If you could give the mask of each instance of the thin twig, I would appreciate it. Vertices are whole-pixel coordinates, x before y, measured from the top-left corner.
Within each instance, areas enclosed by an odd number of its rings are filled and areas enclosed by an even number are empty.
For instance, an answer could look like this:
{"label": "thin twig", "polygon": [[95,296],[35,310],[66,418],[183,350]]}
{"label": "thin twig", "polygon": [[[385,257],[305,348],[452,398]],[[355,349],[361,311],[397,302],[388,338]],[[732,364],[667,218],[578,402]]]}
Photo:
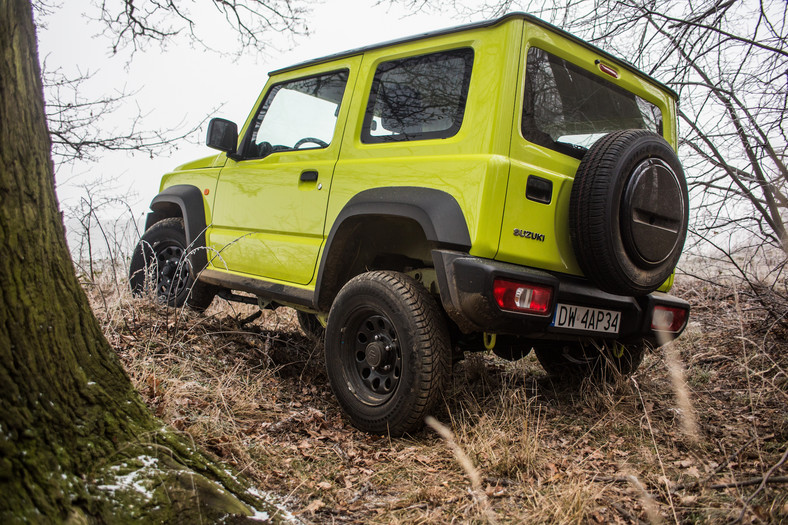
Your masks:
{"label": "thin twig", "polygon": [[[737,523],[741,522],[748,508],[750,503],[758,493],[762,491],[769,482],[772,473],[783,465],[788,459],[788,448],[786,448],[780,460],[768,470],[764,476],[760,479],[760,483],[758,487],[745,501],[743,505],[743,508],[738,518],[730,523]],[[782,479],[782,477],[774,479]],[[788,477],[786,477],[786,481],[788,481]]]}
{"label": "thin twig", "polygon": [[497,522],[494,514],[489,507],[489,502],[481,484],[481,476],[470,458],[465,452],[457,443],[453,432],[446,426],[441,423],[431,416],[425,417],[425,423],[438,433],[447,443],[458,462],[470,479],[473,495],[480,505],[481,509],[489,523],[496,524]]}
{"label": "thin twig", "polygon": [[[766,440],[774,438],[774,434],[771,434],[760,438],[756,435],[748,441],[733,453],[728,456],[725,461],[714,470],[706,479],[689,483],[676,485],[673,489],[674,493],[681,490],[706,485],[711,479],[713,477],[724,469],[729,463],[733,461],[754,441],[758,439]],[[714,485],[709,488],[727,488],[718,485]]]}
{"label": "thin twig", "polygon": [[750,486],[758,484],[783,483],[788,483],[788,476],[784,476],[768,477],[764,476],[762,477],[754,478],[746,480],[717,484],[709,486],[710,489],[717,490],[725,489],[729,488]]}
{"label": "thin twig", "polygon": [[[663,478],[667,491],[667,497],[673,516],[675,523],[678,524],[679,522],[673,502],[667,475],[656,440],[651,422],[645,402],[643,398],[642,393],[637,382],[634,378],[630,378],[636,389],[641,402],[652,441],[662,473]],[[632,477],[637,481],[637,478]]]}

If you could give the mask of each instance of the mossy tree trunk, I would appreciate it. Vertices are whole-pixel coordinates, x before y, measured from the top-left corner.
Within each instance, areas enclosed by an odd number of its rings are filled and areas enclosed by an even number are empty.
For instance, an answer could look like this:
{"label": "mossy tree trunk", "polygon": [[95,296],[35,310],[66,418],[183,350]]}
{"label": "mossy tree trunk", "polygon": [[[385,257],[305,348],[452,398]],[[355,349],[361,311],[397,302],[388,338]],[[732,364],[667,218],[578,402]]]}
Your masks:
{"label": "mossy tree trunk", "polygon": [[[46,124],[36,38],[30,0],[0,0],[0,523],[26,522],[104,521],[120,509],[133,518],[145,510],[132,509],[122,501],[111,502],[117,491],[96,491],[98,474],[115,457],[139,455],[148,462],[144,443],[168,450],[167,465],[188,465],[191,478],[180,486],[212,485],[214,481],[195,482],[195,469],[216,480],[224,470],[210,463],[156,421],[136,393],[100,329],[76,277],[65,241],[64,230],[55,194],[49,135]],[[241,504],[231,510],[248,515],[249,509]],[[152,521],[167,521],[167,515],[160,512]],[[181,479],[187,470],[176,470],[173,479]],[[203,505],[214,496],[200,494]]]}

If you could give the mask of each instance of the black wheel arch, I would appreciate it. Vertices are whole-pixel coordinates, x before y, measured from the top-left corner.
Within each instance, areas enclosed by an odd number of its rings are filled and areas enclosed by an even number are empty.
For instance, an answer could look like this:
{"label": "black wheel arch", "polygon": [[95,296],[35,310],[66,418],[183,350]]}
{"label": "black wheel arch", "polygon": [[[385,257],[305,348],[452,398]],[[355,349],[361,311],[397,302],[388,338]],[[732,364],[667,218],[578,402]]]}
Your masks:
{"label": "black wheel arch", "polygon": [[412,187],[382,187],[365,190],[352,197],[341,211],[332,225],[318,269],[315,292],[315,304],[321,310],[327,311],[339,290],[356,273],[348,265],[349,254],[355,245],[359,245],[358,232],[369,232],[379,226],[381,234],[403,228],[412,228],[414,242],[421,245],[423,258],[432,262],[431,249],[442,248],[468,252],[471,246],[469,230],[462,210],[456,199],[445,191],[430,188]]}
{"label": "black wheel arch", "polygon": [[194,272],[199,272],[207,266],[207,252],[203,249],[197,249],[206,247],[206,240],[205,233],[207,226],[205,218],[205,205],[202,192],[197,186],[181,184],[167,187],[154,197],[150,205],[152,211],[147,215],[145,227],[146,231],[154,224],[165,218],[182,216],[184,222],[184,226],[190,261]]}

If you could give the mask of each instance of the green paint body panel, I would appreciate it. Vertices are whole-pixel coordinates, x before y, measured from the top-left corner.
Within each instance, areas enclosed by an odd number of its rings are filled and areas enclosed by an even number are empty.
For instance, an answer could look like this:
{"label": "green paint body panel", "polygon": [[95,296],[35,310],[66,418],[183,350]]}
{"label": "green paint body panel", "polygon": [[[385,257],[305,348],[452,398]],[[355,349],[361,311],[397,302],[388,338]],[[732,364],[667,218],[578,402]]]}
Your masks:
{"label": "green paint body panel", "polygon": [[[224,153],[187,163],[162,178],[161,189],[176,184],[191,184],[203,191],[211,269],[304,289],[314,289],[327,238],[337,217],[352,197],[364,190],[382,187],[421,187],[438,189],[451,195],[461,207],[471,243],[469,255],[570,275],[582,275],[572,251],[568,227],[568,207],[573,179],[579,160],[527,141],[521,134],[526,53],[532,45],[566,59],[596,75],[611,81],[596,65],[599,59],[614,64],[620,76],[614,82],[661,109],[664,125],[663,135],[675,150],[677,145],[675,94],[657,82],[579,40],[525,15],[510,15],[495,22],[338,55],[273,72],[239,134],[239,149],[254,123],[255,114],[271,88],[284,82],[339,70],[349,73],[331,142],[326,148],[276,152],[259,159],[236,160]],[[376,69],[382,62],[460,48],[473,50],[473,65],[462,124],[458,132],[448,138],[364,144],[361,139],[362,126]],[[525,198],[525,189],[529,175],[552,181],[552,198],[548,205]],[[515,229],[538,233],[539,239],[528,239],[514,234]],[[304,171],[317,171],[317,180],[301,180]],[[662,288],[667,290],[672,282],[670,278]]]}

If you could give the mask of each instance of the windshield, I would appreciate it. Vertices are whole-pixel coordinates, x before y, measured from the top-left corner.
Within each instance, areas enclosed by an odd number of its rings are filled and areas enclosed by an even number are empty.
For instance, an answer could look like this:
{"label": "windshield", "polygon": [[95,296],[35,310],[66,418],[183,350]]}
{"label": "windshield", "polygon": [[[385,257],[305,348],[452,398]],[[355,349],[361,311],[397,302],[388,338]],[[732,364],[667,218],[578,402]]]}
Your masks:
{"label": "windshield", "polygon": [[565,60],[533,46],[528,52],[526,67],[525,98],[522,120],[523,137],[532,142],[578,158],[598,139],[608,133],[623,129],[647,129],[662,135],[662,114],[656,106],[610,82]]}

